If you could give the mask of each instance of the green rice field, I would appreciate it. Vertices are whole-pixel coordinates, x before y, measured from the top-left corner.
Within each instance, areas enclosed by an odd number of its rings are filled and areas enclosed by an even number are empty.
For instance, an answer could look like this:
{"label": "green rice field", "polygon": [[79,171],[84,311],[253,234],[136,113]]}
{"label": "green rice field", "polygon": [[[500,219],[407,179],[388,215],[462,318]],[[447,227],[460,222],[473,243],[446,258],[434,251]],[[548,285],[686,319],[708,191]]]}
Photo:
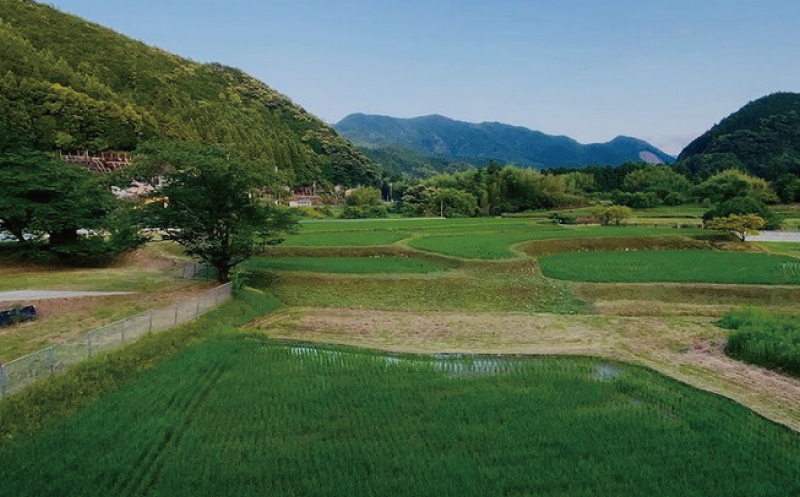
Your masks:
{"label": "green rice field", "polygon": [[282,271],[296,271],[322,273],[372,274],[428,273],[444,271],[449,268],[443,263],[411,257],[254,257],[241,265],[242,269],[249,271],[275,270]]}
{"label": "green rice field", "polygon": [[416,249],[459,258],[491,260],[510,258],[516,255],[511,249],[512,245],[526,241],[569,238],[665,235],[672,233],[691,236],[703,233],[701,230],[690,228],[676,230],[668,227],[601,226],[562,226],[515,218],[508,219],[479,218],[475,219],[436,219],[341,221],[305,222],[299,233],[291,237],[283,244],[287,247],[358,247],[390,245],[401,241]]}
{"label": "green rice field", "polygon": [[624,251],[561,253],[540,258],[540,265],[544,276],[560,279],[590,282],[618,282],[635,283],[658,282],[691,282],[745,284],[800,284],[800,261],[792,257],[755,253],[683,250],[685,251],[664,250],[660,251]]}
{"label": "green rice field", "polygon": [[800,494],[800,436],[723,398],[694,389],[641,368],[592,359],[391,356],[346,350],[264,342],[243,337],[207,341],[193,346],[119,390],[87,406],[62,423],[29,439],[5,447],[0,454],[0,485],[3,495],[24,496],[305,496],[405,495],[414,496],[558,495],[669,496],[787,496]]}

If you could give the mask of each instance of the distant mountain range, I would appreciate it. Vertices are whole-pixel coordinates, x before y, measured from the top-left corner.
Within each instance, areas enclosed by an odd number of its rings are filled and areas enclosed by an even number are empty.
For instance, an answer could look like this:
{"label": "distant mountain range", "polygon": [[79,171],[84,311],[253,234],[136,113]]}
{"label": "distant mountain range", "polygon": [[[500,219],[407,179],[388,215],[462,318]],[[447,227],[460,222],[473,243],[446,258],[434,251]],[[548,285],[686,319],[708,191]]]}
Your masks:
{"label": "distant mountain range", "polygon": [[[617,165],[631,161],[645,161],[651,163],[672,163],[676,159],[646,142],[632,137],[619,136],[606,143],[582,144],[567,136],[555,136],[522,127],[493,122],[471,123],[454,120],[439,114],[408,119],[356,113],[346,117],[333,126],[336,130],[359,147],[375,161],[390,169],[413,169],[426,160],[435,169],[437,164],[484,166],[490,160],[515,164],[520,167],[547,168],[580,168],[592,165]],[[411,163],[403,167],[403,156]],[[385,164],[386,157],[392,158],[392,164]]]}

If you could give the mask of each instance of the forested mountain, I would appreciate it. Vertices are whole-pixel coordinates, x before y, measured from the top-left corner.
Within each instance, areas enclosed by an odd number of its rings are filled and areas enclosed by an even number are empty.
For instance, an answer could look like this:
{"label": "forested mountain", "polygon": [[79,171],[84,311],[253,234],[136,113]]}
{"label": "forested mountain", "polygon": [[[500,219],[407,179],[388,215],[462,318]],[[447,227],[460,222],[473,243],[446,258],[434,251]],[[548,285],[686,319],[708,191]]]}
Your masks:
{"label": "forested mountain", "polygon": [[141,142],[152,139],[177,140],[226,146],[244,158],[279,168],[289,184],[301,185],[319,181],[349,185],[378,183],[379,171],[367,157],[330,127],[263,83],[236,69],[214,63],[200,64],[149,46],[45,5],[25,0],[1,0],[0,5],[0,150],[19,147],[48,151],[132,151]]}
{"label": "forested mountain", "polygon": [[679,159],[688,173],[703,178],[723,170],[737,168],[771,181],[781,180],[788,175],[797,176],[800,172],[800,94],[783,92],[769,95],[751,102],[727,117],[688,145],[680,154]]}
{"label": "forested mountain", "polygon": [[498,123],[470,123],[453,120],[443,116],[435,115],[406,119],[353,113],[334,125],[337,130],[371,155],[387,154],[386,149],[390,149],[395,159],[400,151],[407,151],[412,162],[420,156],[427,157],[429,165],[444,160],[450,163],[463,162],[483,167],[490,159],[523,167],[548,168],[577,168],[593,165],[617,165],[631,161],[644,161],[656,163],[672,163],[674,158],[645,142],[634,138],[620,136],[607,143],[585,145],[565,136],[554,136],[525,128]]}

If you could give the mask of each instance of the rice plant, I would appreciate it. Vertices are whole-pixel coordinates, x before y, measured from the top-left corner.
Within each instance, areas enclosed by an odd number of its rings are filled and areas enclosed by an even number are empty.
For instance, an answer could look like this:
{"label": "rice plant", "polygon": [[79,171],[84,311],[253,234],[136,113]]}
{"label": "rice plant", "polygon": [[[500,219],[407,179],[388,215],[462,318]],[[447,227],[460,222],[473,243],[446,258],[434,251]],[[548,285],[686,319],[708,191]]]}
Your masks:
{"label": "rice plant", "polygon": [[116,393],[110,394],[49,431],[0,452],[0,486],[5,494],[18,496],[159,495],[181,496],[318,495],[408,495],[412,496],[563,495],[659,496],[664,495],[741,495],[786,496],[800,493],[800,436],[763,419],[743,407],[640,368],[591,359],[496,357],[401,356],[292,344],[264,343],[244,337],[208,341],[190,348]]}

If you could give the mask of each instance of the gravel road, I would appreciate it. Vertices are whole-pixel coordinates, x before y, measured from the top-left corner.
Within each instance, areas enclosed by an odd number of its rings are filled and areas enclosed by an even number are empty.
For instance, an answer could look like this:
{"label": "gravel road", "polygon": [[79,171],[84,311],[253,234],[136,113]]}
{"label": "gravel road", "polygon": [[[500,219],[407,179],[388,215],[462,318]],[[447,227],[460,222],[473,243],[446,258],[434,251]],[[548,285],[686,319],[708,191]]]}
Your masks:
{"label": "gravel road", "polygon": [[800,242],[800,231],[760,231],[759,235],[752,235],[747,237],[747,241],[791,242]]}
{"label": "gravel road", "polygon": [[32,300],[41,300],[65,298],[88,297],[131,294],[135,292],[112,292],[90,291],[69,291],[47,290],[19,290],[17,291],[0,291],[0,302]]}

